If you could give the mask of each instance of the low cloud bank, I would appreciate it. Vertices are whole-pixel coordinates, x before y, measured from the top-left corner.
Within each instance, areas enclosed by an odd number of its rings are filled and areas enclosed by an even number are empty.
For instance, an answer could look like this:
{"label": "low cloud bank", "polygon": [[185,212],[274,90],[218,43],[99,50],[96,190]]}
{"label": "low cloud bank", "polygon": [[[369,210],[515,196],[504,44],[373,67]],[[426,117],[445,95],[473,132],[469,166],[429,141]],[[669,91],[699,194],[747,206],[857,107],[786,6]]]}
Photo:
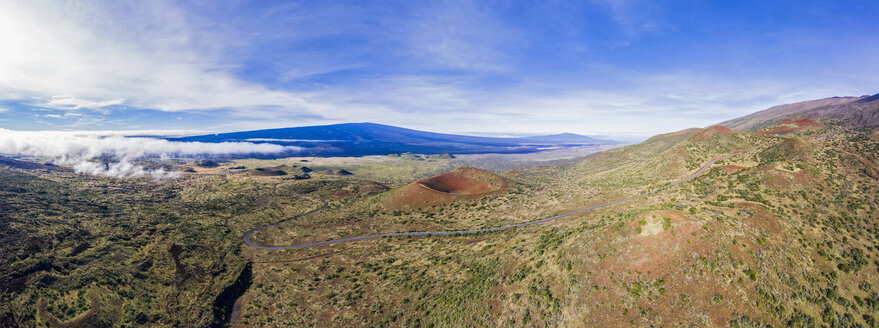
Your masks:
{"label": "low cloud bank", "polygon": [[[86,132],[17,131],[0,128],[0,154],[43,157],[51,158],[56,164],[72,165],[77,173],[81,173],[122,178],[149,175],[156,179],[167,179],[179,177],[180,173],[162,169],[150,170],[132,163],[134,159],[149,156],[157,156],[162,158],[251,154],[265,154],[298,151],[302,148],[262,143],[236,142],[211,143],[193,142],[174,142],[161,139],[140,137],[125,137],[117,135],[103,135]],[[99,157],[110,158],[113,162],[106,163],[93,161]]]}

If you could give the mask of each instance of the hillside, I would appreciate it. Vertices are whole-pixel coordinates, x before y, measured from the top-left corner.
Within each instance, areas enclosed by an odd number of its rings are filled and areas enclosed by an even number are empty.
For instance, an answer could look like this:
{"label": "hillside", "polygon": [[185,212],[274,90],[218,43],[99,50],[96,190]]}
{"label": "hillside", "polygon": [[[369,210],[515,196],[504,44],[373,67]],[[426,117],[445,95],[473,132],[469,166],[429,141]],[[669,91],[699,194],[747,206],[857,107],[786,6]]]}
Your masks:
{"label": "hillside", "polygon": [[26,161],[13,159],[0,156],[0,166],[4,166],[14,168],[30,170],[41,170],[39,169],[50,171],[48,170],[63,171],[69,171],[69,168],[61,167],[55,165],[49,164],[38,163],[30,161]]}
{"label": "hillside", "polygon": [[[639,144],[612,149],[562,164],[500,173],[465,167],[438,175],[432,172],[455,160],[446,156],[415,160],[386,156],[381,158],[236,160],[207,162],[178,180],[157,183],[149,179],[116,179],[81,175],[10,160],[0,167],[0,242],[3,246],[0,270],[0,326],[215,326],[219,327],[328,326],[449,327],[466,326],[637,326],[838,327],[875,326],[879,307],[879,160],[879,130],[850,122],[789,118],[750,133],[716,126],[657,135]],[[250,238],[264,245],[291,245],[390,232],[469,230],[505,226],[543,219],[598,204],[623,201],[546,223],[497,232],[462,235],[375,239],[289,250],[261,250],[241,244],[244,231],[321,208],[321,201],[296,195],[318,196],[329,203],[321,210],[254,233]],[[706,162],[732,154],[689,181],[635,199],[629,196],[660,189],[698,171]],[[310,180],[292,177],[311,172]]]}
{"label": "hillside", "polygon": [[502,178],[490,172],[471,168],[460,168],[430,178],[417,181],[392,192],[385,202],[385,206],[390,209],[427,207],[446,204],[459,201],[477,199],[506,190],[506,183]]}
{"label": "hillside", "polygon": [[[296,225],[268,232],[261,237],[278,244],[320,240],[375,231],[412,231],[477,228],[532,220],[658,188],[696,170],[705,161],[749,147],[763,147],[716,163],[707,173],[677,187],[545,225],[502,232],[459,237],[372,240],[298,252],[297,258],[319,257],[302,263],[281,264],[286,255],[246,249],[245,255],[264,262],[254,267],[255,272],[280,272],[276,278],[255,280],[265,286],[244,294],[242,304],[268,304],[282,300],[312,300],[320,305],[247,306],[239,325],[271,325],[267,318],[301,318],[314,325],[458,326],[462,325],[555,326],[872,326],[879,306],[878,249],[874,243],[879,207],[879,181],[875,177],[879,136],[874,128],[848,131],[838,127],[821,127],[792,131],[783,135],[737,132],[719,126],[660,135],[642,143],[592,155],[572,166],[536,169],[505,176],[512,183],[507,193],[470,201],[424,208],[384,210],[377,203],[383,198],[363,198],[348,205],[371,211],[371,217],[352,219],[348,212],[319,214]],[[337,219],[346,222],[338,233],[312,234],[313,229],[332,229]],[[315,276],[319,278],[291,287],[282,281]]]}
{"label": "hillside", "polygon": [[349,156],[382,155],[410,152],[424,154],[435,154],[450,153],[461,154],[484,153],[521,153],[536,152],[547,147],[562,147],[612,144],[615,142],[569,133],[541,136],[509,138],[497,138],[434,133],[372,123],[347,123],[341,124],[273,129],[216,134],[169,139],[177,141],[194,141],[209,142],[242,141],[277,144],[304,147],[303,151],[294,155],[327,156]]}
{"label": "hillside", "polygon": [[818,121],[833,121],[841,123],[848,127],[871,127],[879,125],[879,94],[871,96],[851,97],[835,97],[801,102],[776,106],[749,115],[719,123],[721,125],[735,130],[750,131],[761,129],[775,124],[789,118],[806,118]]}

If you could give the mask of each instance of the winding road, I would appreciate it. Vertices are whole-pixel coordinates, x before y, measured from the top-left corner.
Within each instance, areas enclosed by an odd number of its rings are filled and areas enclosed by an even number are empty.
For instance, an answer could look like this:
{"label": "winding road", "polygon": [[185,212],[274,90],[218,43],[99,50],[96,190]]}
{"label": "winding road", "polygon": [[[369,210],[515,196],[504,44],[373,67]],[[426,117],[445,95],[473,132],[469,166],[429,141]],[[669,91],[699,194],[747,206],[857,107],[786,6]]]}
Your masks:
{"label": "winding road", "polygon": [[[471,234],[500,231],[545,223],[574,215],[583,212],[608,206],[657,192],[680,184],[696,177],[708,169],[716,162],[746,152],[759,148],[758,146],[743,150],[711,160],[694,173],[680,180],[654,190],[606,203],[595,205],[559,215],[538,220],[511,225],[489,228],[469,230],[406,232],[366,235],[318,242],[293,245],[269,246],[260,245],[252,241],[250,237],[254,232],[313,213],[322,209],[328,205],[327,201],[317,196],[301,194],[293,194],[288,196],[312,198],[322,202],[321,206],[310,211],[276,222],[253,228],[244,233],[243,240],[249,246],[260,249],[271,250],[293,249],[310,247],[378,238],[395,237],[441,236]],[[273,187],[273,193],[278,194],[276,190],[277,183]]]}

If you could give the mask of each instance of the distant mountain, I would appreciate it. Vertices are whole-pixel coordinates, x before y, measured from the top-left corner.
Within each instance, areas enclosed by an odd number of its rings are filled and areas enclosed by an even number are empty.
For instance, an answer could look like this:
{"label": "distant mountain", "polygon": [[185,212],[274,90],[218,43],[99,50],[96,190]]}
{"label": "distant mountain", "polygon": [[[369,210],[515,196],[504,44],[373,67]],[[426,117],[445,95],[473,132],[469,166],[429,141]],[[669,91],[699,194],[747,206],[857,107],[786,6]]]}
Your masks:
{"label": "distant mountain", "polygon": [[526,143],[534,143],[557,144],[561,145],[568,144],[603,144],[614,143],[614,142],[571,133],[564,133],[560,134],[541,136],[523,137],[513,138],[519,142]]}
{"label": "distant mountain", "polygon": [[738,118],[719,123],[721,125],[735,130],[748,131],[756,130],[776,124],[788,118],[808,118],[818,121],[834,120],[840,122],[849,127],[866,127],[879,125],[879,94],[871,96],[851,97],[834,97],[775,106],[768,109]]}
{"label": "distant mountain", "polygon": [[541,136],[506,138],[469,136],[429,132],[373,123],[347,123],[330,125],[283,128],[215,134],[167,139],[174,141],[225,142],[233,141],[276,144],[303,147],[308,155],[323,156],[349,156],[382,155],[409,152],[427,154],[452,153],[457,154],[480,153],[521,153],[534,152],[551,147],[564,147],[614,144],[614,141],[602,140],[570,133]]}

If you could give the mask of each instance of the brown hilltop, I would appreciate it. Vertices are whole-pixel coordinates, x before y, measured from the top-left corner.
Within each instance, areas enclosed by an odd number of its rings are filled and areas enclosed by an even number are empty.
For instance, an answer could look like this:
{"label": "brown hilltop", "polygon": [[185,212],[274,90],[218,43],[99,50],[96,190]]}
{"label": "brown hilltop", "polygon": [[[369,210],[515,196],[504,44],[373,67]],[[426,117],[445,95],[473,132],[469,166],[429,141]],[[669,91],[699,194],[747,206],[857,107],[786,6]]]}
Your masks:
{"label": "brown hilltop", "polygon": [[248,174],[252,176],[278,176],[287,175],[287,172],[284,171],[282,167],[272,167],[268,168],[256,168],[249,171]]}
{"label": "brown hilltop", "polygon": [[403,187],[392,193],[385,203],[387,208],[418,207],[426,207],[434,205],[440,205],[462,200],[476,199],[505,190],[507,185],[503,178],[491,172],[472,168],[466,168],[462,167],[430,178],[417,181]]}
{"label": "brown hilltop", "polygon": [[786,139],[782,142],[762,150],[758,155],[763,162],[774,162],[788,160],[799,160],[803,161],[809,158],[813,148],[809,143],[798,137],[794,136]]}
{"label": "brown hilltop", "polygon": [[805,127],[806,126],[818,126],[822,127],[825,126],[812,120],[807,118],[790,118],[783,121],[782,124],[792,124]]}
{"label": "brown hilltop", "polygon": [[710,150],[714,152],[714,156],[745,148],[750,144],[747,140],[747,133],[736,131],[721,125],[713,125],[700,131],[687,141],[680,144],[683,148],[679,148],[678,151],[691,152],[690,147],[695,146],[706,151]]}
{"label": "brown hilltop", "polygon": [[765,135],[783,135],[798,131],[814,128],[822,128],[826,126],[807,118],[788,118],[780,123],[763,129],[756,132]]}
{"label": "brown hilltop", "polygon": [[692,138],[694,140],[707,140],[714,136],[718,135],[725,136],[729,136],[733,134],[733,131],[723,126],[719,125],[713,125],[703,130]]}

